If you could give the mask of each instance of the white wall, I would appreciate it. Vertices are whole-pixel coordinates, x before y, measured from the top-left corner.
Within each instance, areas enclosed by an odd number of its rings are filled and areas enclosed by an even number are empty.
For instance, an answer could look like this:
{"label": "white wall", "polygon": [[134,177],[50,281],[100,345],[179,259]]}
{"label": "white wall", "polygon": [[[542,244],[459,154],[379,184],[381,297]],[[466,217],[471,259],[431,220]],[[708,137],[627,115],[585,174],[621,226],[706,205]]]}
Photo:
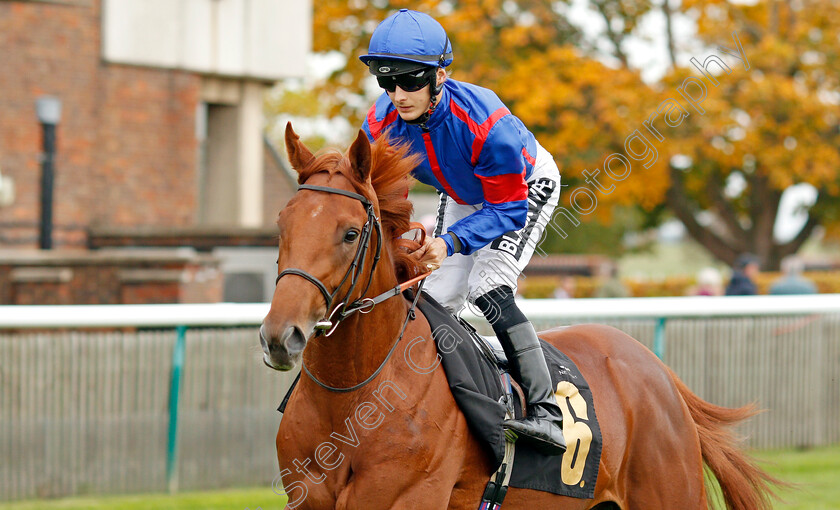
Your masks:
{"label": "white wall", "polygon": [[107,62],[189,70],[201,73],[271,81],[304,75],[306,57],[311,50],[312,30],[312,0],[103,0],[103,57]]}

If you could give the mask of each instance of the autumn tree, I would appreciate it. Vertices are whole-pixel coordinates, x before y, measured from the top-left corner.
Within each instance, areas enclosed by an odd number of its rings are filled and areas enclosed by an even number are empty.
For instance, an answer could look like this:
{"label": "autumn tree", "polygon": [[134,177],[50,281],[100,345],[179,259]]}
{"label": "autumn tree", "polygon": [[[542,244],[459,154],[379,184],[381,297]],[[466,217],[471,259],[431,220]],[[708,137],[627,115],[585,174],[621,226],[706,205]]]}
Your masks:
{"label": "autumn tree", "polygon": [[[377,24],[394,10],[405,7],[430,13],[446,27],[456,53],[451,76],[493,89],[556,158],[564,176],[563,202],[547,234],[553,241],[570,236],[586,220],[626,222],[627,210],[642,218],[639,224],[656,224],[668,211],[684,223],[690,235],[721,260],[730,264],[741,251],[757,253],[767,268],[776,268],[782,256],[797,251],[818,225],[840,225],[840,194],[838,174],[838,40],[840,16],[836,2],[766,1],[751,5],[721,1],[664,0],[656,4],[646,0],[590,0],[590,18],[603,28],[594,38],[568,22],[569,3],[538,0],[427,0],[418,1],[318,0],[315,10],[314,51],[342,53],[347,60],[300,103],[318,104],[318,115],[345,118],[359,126],[370,104],[363,85],[369,82],[367,69],[359,61]],[[785,243],[772,238],[782,192],[796,183],[809,183],[820,192],[799,235]],[[631,41],[651,35],[643,32],[644,20],[660,16],[669,70],[654,83],[645,83],[629,52]],[[689,22],[696,25],[696,34],[690,37],[678,31]],[[712,222],[700,222],[701,213],[714,218]]]}
{"label": "autumn tree", "polygon": [[[269,105],[270,110],[310,114],[311,103],[317,103],[319,115],[348,119],[352,125],[361,125],[372,98],[364,98],[365,82],[370,83],[369,71],[358,59],[367,49],[370,36],[379,22],[397,9],[405,7],[430,13],[445,26],[453,44],[455,61],[449,70],[452,78],[471,82],[494,90],[510,108],[535,134],[540,143],[553,154],[564,174],[564,187],[584,182],[583,170],[594,160],[621,147],[624,135],[642,112],[637,96],[644,85],[635,70],[611,68],[579,49],[583,42],[580,31],[568,22],[563,12],[567,5],[539,0],[473,0],[449,1],[431,0],[412,2],[396,0],[392,2],[320,0],[315,10],[314,29],[314,52],[338,51],[347,57],[345,64],[334,71],[324,82],[300,95],[286,95]],[[630,223],[620,223],[620,228],[576,228],[575,236],[590,231],[599,236],[607,232],[614,238],[597,244],[600,248],[614,250]],[[598,213],[585,217],[609,220],[613,209],[608,206],[597,208]],[[553,243],[547,245],[578,250],[583,243]],[[629,194],[623,193],[615,202],[636,207]],[[556,242],[558,233],[568,236],[561,228],[547,232]]]}
{"label": "autumn tree", "polygon": [[[667,184],[664,190],[659,186],[648,199],[665,205],[686,227],[689,234],[719,259],[731,264],[740,253],[753,252],[761,258],[766,269],[777,269],[781,258],[797,251],[821,223],[831,232],[840,224],[840,167],[838,119],[838,36],[840,32],[840,8],[835,1],[764,1],[751,5],[741,2],[686,0],[678,7],[665,0],[659,7],[664,17],[670,69],[657,86],[682,101],[686,117],[677,127],[668,130],[658,142],[660,151],[684,156],[677,165],[667,156],[645,173],[645,180]],[[803,182],[813,186],[818,192],[817,202],[809,209],[807,222],[793,238],[782,243],[772,235],[784,189]],[[603,14],[609,27],[622,27],[627,14],[616,14],[626,2],[607,2],[611,9],[601,10],[602,1],[592,2]],[[674,32],[675,18],[695,19],[698,37],[692,41]],[[626,42],[627,32],[620,30],[608,35],[623,66],[627,63],[617,52]],[[689,95],[706,94],[695,108],[676,93],[685,86]],[[691,57],[678,49],[700,41],[705,49]],[[702,212],[711,213],[713,222],[700,222]],[[694,84],[695,80],[704,84],[705,90]]]}
{"label": "autumn tree", "polygon": [[[732,40],[731,32],[736,28],[748,59],[748,76],[735,80],[719,75],[721,84],[714,93],[719,97],[708,114],[680,133],[681,150],[690,155],[694,163],[688,172],[670,168],[671,185],[666,196],[667,204],[683,222],[692,236],[722,260],[731,261],[742,251],[757,253],[767,268],[777,268],[782,257],[797,252],[819,223],[833,224],[840,189],[838,148],[837,105],[826,100],[837,92],[836,73],[826,66],[831,59],[836,64],[837,19],[840,14],[834,2],[764,2],[753,6],[726,4],[688,6],[699,13],[698,24],[700,36],[707,42]],[[773,238],[773,231],[783,190],[797,183],[808,183],[818,190],[818,199],[801,231],[791,240],[783,243]],[[697,220],[697,211],[712,210],[720,221],[718,231],[701,226]],[[725,183],[734,178],[744,182],[742,189],[732,197],[724,194]]]}

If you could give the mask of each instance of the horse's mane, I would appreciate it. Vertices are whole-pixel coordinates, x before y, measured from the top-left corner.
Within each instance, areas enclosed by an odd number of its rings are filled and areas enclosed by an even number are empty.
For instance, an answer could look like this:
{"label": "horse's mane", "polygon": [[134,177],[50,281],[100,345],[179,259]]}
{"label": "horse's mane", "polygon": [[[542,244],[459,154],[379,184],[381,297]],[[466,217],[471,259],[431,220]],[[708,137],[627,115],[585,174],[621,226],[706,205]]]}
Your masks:
{"label": "horse's mane", "polygon": [[[347,156],[336,151],[329,151],[319,155],[314,162],[300,172],[298,181],[302,184],[311,176],[319,172],[341,173],[351,182],[358,192],[378,205],[384,240],[383,245],[391,252],[397,276],[400,281],[408,280],[424,272],[419,263],[408,254],[407,243],[399,237],[409,229],[413,205],[407,198],[407,194],[411,179],[409,174],[420,162],[420,156],[410,154],[407,144],[392,144],[386,136],[381,136],[371,147],[371,167],[369,183],[359,182],[351,169]],[[371,196],[371,186],[375,196]]]}

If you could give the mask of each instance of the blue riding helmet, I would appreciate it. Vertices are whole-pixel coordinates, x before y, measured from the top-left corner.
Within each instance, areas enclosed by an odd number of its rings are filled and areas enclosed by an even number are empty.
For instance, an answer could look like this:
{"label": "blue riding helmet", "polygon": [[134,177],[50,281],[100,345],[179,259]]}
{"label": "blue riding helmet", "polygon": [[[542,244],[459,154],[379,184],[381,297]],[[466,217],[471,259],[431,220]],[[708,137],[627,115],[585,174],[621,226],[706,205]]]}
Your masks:
{"label": "blue riding helmet", "polygon": [[414,10],[402,9],[381,22],[374,31],[370,40],[368,54],[361,56],[360,60],[368,66],[372,74],[380,76],[399,74],[416,70],[422,67],[447,67],[453,62],[452,46],[443,27],[429,15]]}

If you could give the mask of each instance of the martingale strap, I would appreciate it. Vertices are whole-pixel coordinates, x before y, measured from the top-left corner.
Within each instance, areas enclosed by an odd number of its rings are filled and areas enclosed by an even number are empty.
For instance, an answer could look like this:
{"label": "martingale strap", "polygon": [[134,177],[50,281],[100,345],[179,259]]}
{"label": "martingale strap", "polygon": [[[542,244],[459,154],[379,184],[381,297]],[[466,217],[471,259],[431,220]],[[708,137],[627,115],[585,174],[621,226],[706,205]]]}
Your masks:
{"label": "martingale strap", "polygon": [[431,274],[431,272],[427,272],[396,286],[381,294],[373,298],[363,298],[355,302],[357,304],[347,310],[346,315],[358,311],[362,313],[367,313],[371,311],[374,306],[390,298],[398,295],[407,290]]}
{"label": "martingale strap", "polygon": [[417,292],[410,306],[399,335],[387,354],[385,358],[376,370],[366,379],[360,383],[350,387],[336,387],[328,385],[319,380],[311,373],[302,358],[301,363],[302,371],[313,381],[321,387],[329,391],[339,393],[352,392],[366,385],[374,379],[383,369],[395,351],[403,336],[410,320],[415,318],[414,311],[420,296],[423,284],[422,278],[425,278],[428,274],[421,276]]}

